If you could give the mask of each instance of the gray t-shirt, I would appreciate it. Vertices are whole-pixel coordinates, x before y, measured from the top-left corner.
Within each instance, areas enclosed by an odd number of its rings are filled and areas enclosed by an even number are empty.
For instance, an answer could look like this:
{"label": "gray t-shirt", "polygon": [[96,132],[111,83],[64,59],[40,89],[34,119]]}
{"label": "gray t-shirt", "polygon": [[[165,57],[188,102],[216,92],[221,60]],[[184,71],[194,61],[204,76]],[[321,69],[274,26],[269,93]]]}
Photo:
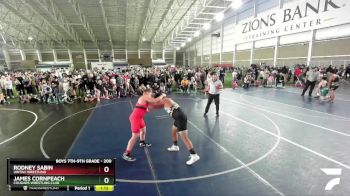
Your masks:
{"label": "gray t-shirt", "polygon": [[310,81],[311,82],[313,82],[317,80],[319,73],[317,71],[309,70],[306,74],[306,79]]}

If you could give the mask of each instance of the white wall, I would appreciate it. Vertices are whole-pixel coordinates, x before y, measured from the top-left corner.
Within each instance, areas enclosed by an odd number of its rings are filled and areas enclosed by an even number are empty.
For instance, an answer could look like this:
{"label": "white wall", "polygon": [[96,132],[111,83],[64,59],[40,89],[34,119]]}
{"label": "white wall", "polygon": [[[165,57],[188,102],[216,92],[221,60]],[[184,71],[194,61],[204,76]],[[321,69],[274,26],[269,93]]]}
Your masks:
{"label": "white wall", "polygon": [[[220,37],[218,37],[212,36],[212,54],[215,54],[220,53],[221,46],[221,35],[220,36]],[[215,34],[219,33],[221,34],[221,33],[221,31],[219,30],[215,31],[212,33]]]}
{"label": "white wall", "polygon": [[[197,45],[196,50],[196,56],[191,56],[190,59],[202,56],[206,56],[203,61],[209,62],[207,55],[210,55],[210,51],[212,52],[212,56],[221,52],[221,44],[223,48],[222,53],[232,52],[233,54],[236,47],[236,52],[239,51],[252,50],[252,42],[238,44],[235,35],[236,26],[239,21],[245,19],[254,15],[254,1],[251,1],[242,7],[240,12],[238,14],[230,12],[225,14],[225,20],[222,22],[223,26],[223,32],[221,32],[221,36],[223,36],[223,42],[221,43],[221,38],[212,37],[212,42],[211,39],[211,34],[216,33],[221,31],[221,29],[212,31],[196,39],[190,43],[187,43],[187,47],[191,47],[195,44]],[[336,26],[315,30],[315,41],[334,39],[348,37],[350,37],[350,23]],[[279,48],[284,45],[297,44],[308,44],[312,37],[311,31],[307,31],[299,33],[281,36],[279,38]],[[279,5],[279,1],[275,0],[256,0],[257,4],[256,10],[257,14],[268,11],[270,9],[276,9]],[[278,38],[276,37],[260,40],[255,41],[254,48],[260,48],[273,47],[276,45]],[[303,56],[308,57],[307,51]],[[202,52],[202,40],[203,42],[203,55]],[[284,2],[292,2],[290,1],[284,0]],[[198,60],[196,63],[199,64]],[[350,53],[349,58],[350,60]]]}
{"label": "white wall", "polygon": [[235,38],[234,34],[235,30],[235,25],[234,23],[232,24],[228,24],[224,26],[224,31],[223,36],[224,34],[223,47],[223,52],[229,52],[234,51]]}
{"label": "white wall", "polygon": [[211,35],[210,34],[206,36],[203,40],[203,55],[210,55],[210,48],[211,50],[210,44],[211,40],[209,39],[211,39]]}
{"label": "white wall", "polygon": [[271,39],[267,39],[256,41],[255,44],[255,48],[263,48],[271,46],[274,46],[277,40],[277,38],[269,38]]}

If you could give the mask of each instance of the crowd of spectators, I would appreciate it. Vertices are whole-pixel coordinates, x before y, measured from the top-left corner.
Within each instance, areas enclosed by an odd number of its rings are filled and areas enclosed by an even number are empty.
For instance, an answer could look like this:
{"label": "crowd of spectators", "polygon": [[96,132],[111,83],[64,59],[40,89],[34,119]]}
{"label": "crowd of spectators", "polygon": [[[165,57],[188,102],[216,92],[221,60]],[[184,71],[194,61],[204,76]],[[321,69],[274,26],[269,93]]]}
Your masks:
{"label": "crowd of spectators", "polygon": [[[144,86],[152,88],[154,92],[169,93],[174,90],[186,93],[198,92],[205,88],[206,82],[210,72],[215,71],[224,84],[226,74],[232,74],[232,87],[242,86],[244,88],[248,88],[252,86],[277,87],[284,87],[287,82],[292,83],[300,86],[305,85],[305,77],[309,67],[299,64],[292,67],[285,66],[281,67],[264,66],[252,64],[250,67],[237,67],[225,68],[203,67],[190,68],[178,67],[156,68],[135,67],[124,70],[72,70],[54,69],[45,72],[37,71],[14,71],[0,72],[0,103],[9,103],[9,100],[17,100],[21,103],[33,102],[48,103],[72,103],[76,100],[88,102],[104,99],[117,98],[129,96],[137,96],[141,94],[140,90]],[[321,75],[334,70],[346,78],[350,77],[350,65],[337,68],[331,65],[327,67],[317,67]]]}
{"label": "crowd of spectators", "polygon": [[144,86],[151,88],[156,92],[170,93],[174,90],[178,90],[186,93],[195,92],[199,89],[204,88],[204,83],[206,79],[209,69],[200,68],[192,69],[187,69],[179,67],[159,68],[148,68],[137,67],[124,70],[74,70],[72,71],[60,69],[43,72],[37,71],[19,71],[11,72],[11,71],[0,73],[0,97],[2,103],[8,103],[10,99],[17,97],[21,103],[31,102],[52,103],[58,103],[62,102],[71,103],[78,98],[86,102],[95,101],[99,101],[103,99],[117,98],[129,96],[137,96],[141,94],[140,90]]}
{"label": "crowd of spectators", "polygon": [[232,76],[233,80],[232,84],[233,88],[238,86],[240,80],[243,88],[248,88],[252,86],[275,87],[279,87],[283,88],[288,83],[292,84],[298,87],[305,85],[306,81],[306,73],[311,69],[315,69],[319,75],[317,79],[319,82],[324,75],[328,77],[330,73],[337,73],[340,77],[345,79],[350,77],[350,63],[346,68],[343,64],[338,68],[335,66],[329,65],[328,67],[324,66],[307,66],[303,64],[296,64],[295,66],[289,67],[285,66],[281,67],[263,66],[259,66],[253,63],[250,67],[246,67],[240,68],[238,67],[232,68]]}

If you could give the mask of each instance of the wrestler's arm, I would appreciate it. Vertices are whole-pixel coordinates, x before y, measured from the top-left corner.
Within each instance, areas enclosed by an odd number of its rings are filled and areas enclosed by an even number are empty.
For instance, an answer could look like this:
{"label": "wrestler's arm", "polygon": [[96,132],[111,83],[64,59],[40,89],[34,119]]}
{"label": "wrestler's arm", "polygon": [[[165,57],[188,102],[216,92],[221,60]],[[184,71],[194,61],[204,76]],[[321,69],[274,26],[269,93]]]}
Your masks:
{"label": "wrestler's arm", "polygon": [[164,97],[167,95],[163,94],[162,95],[156,98],[148,97],[146,97],[146,100],[144,100],[151,104],[159,102],[162,98],[163,100],[163,96]]}
{"label": "wrestler's arm", "polygon": [[165,108],[163,107],[167,104],[167,100],[166,99],[162,99],[157,102],[151,103],[150,102],[149,108],[152,109],[158,109]]}

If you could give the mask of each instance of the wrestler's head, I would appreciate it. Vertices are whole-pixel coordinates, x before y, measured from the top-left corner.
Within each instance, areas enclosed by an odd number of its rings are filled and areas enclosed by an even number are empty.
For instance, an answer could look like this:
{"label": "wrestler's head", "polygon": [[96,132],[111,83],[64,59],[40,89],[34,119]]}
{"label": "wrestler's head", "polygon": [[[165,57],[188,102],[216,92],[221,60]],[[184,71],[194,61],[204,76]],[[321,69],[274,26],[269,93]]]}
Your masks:
{"label": "wrestler's head", "polygon": [[162,92],[155,92],[151,95],[155,98],[157,98],[161,96],[162,94]]}
{"label": "wrestler's head", "polygon": [[143,86],[142,85],[141,90],[144,96],[152,96],[152,90],[153,89],[149,88]]}

